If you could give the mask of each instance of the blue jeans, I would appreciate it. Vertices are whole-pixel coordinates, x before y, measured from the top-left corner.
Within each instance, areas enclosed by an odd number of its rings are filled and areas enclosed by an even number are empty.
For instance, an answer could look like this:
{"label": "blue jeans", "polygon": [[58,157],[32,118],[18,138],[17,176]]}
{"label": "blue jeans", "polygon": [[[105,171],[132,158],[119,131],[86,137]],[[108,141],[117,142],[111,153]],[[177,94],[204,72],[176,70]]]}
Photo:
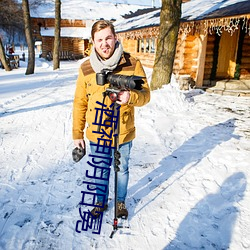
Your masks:
{"label": "blue jeans", "polygon": [[[132,145],[132,141],[119,145],[119,151],[121,155],[120,160],[120,166],[119,164],[120,171],[118,171],[118,180],[117,201],[122,202],[124,202],[127,194],[127,188],[128,184],[129,174],[128,164],[130,156],[130,152]],[[109,203],[108,202],[109,188],[109,181],[107,180],[95,179],[95,183],[98,184],[102,184],[107,185],[107,191],[105,195],[105,204]],[[91,144],[95,144],[91,141],[90,146],[90,150],[92,155],[98,155],[106,157],[108,156],[105,154],[96,153],[96,146],[92,145]],[[102,202],[103,200],[102,198],[104,194],[101,190],[97,189],[96,191],[97,197],[97,202]],[[102,173],[102,176],[107,178],[109,171],[107,170],[102,171],[101,169],[97,169],[97,174],[99,177]],[[107,168],[107,165],[104,163],[100,164],[98,164],[98,166]],[[114,160],[114,149],[112,149],[112,159],[113,157],[112,163]],[[110,170],[113,171],[113,169]]]}

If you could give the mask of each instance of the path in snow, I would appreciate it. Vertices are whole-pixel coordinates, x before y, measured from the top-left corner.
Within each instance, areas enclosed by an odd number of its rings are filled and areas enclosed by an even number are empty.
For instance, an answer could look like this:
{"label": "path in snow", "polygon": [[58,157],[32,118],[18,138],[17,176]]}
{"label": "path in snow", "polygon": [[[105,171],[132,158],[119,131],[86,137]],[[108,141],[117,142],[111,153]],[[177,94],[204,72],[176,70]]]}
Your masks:
{"label": "path in snow", "polygon": [[[136,117],[137,137],[133,143],[127,204],[129,211],[129,219],[130,229],[120,229],[112,240],[108,238],[112,228],[106,221],[113,221],[113,172],[110,183],[110,207],[104,218],[101,234],[96,236],[90,232],[75,233],[75,222],[80,219],[79,206],[85,173],[88,168],[86,156],[80,163],[74,164],[71,159],[72,142],[71,137],[71,110],[78,64],[65,63],[60,71],[52,71],[43,64],[38,73],[32,76],[24,77],[16,73],[6,78],[5,93],[0,105],[0,154],[0,249],[156,249],[211,249],[246,249],[250,247],[249,232],[249,181],[249,166],[250,110],[249,99],[204,94],[198,90],[184,93],[177,91],[174,85],[164,87],[161,91],[153,91],[151,102],[145,107],[137,108]],[[20,80],[20,92],[11,93],[11,82]]]}

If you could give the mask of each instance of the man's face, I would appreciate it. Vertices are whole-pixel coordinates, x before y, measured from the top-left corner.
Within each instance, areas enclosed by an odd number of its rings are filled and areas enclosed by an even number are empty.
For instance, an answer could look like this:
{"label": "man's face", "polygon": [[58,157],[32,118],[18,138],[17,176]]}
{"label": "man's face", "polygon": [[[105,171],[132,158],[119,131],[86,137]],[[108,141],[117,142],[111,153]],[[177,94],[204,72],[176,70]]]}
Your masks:
{"label": "man's face", "polygon": [[94,34],[94,41],[93,41],[95,48],[96,52],[100,55],[102,59],[108,59],[112,56],[115,49],[115,45],[117,40],[116,38],[109,27],[106,28],[99,31]]}

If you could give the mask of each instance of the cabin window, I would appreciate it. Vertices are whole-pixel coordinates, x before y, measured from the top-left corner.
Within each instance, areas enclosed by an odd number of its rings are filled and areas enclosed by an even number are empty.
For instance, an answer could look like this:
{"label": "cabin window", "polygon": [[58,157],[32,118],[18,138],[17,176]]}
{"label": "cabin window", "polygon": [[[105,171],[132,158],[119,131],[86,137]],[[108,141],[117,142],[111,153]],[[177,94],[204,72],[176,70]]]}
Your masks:
{"label": "cabin window", "polygon": [[155,53],[155,38],[141,38],[143,39],[138,39],[137,42],[137,52],[140,53]]}
{"label": "cabin window", "polygon": [[150,53],[155,53],[155,38],[151,38],[150,41]]}

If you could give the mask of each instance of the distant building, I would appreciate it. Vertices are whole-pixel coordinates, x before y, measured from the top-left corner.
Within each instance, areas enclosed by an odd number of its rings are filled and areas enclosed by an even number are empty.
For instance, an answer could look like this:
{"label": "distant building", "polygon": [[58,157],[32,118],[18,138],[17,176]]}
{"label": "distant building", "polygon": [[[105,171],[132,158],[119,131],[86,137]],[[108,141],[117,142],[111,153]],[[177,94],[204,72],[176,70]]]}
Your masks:
{"label": "distant building", "polygon": [[[89,44],[90,32],[90,28],[87,26],[92,24],[92,21],[77,20],[73,20],[61,19],[61,39],[60,43],[61,59],[70,59],[71,54],[77,59],[83,58],[87,50]],[[36,18],[32,17],[33,32],[33,36],[36,42],[39,41],[41,42],[41,57],[46,58],[50,58],[52,55],[54,43],[54,28],[55,18]]]}
{"label": "distant building", "polygon": [[[103,19],[114,21],[122,15],[127,14],[140,8],[147,8],[144,6],[121,4],[117,4],[105,2],[101,2],[76,0],[62,0],[61,9],[61,34],[60,55],[60,59],[78,59],[90,54],[91,38],[91,29],[92,25],[96,20]],[[39,5],[38,8],[31,10],[31,16],[33,35],[35,42],[40,41],[41,43],[41,57],[51,59],[54,45],[54,33],[55,15],[54,11],[55,7],[52,1]]]}

